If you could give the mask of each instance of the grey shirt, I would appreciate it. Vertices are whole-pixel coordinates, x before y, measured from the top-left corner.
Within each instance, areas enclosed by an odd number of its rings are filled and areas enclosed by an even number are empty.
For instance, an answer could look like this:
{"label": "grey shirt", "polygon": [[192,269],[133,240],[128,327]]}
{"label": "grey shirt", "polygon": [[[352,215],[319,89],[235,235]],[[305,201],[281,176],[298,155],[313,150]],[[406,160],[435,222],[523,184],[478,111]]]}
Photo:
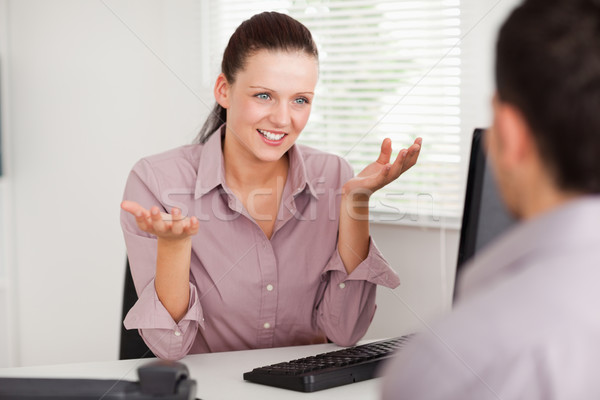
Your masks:
{"label": "grey shirt", "polygon": [[600,399],[600,196],[588,196],[571,202],[536,218],[518,225],[483,252],[467,267],[458,288],[460,296],[452,313],[427,327],[383,369],[383,399],[504,399]]}

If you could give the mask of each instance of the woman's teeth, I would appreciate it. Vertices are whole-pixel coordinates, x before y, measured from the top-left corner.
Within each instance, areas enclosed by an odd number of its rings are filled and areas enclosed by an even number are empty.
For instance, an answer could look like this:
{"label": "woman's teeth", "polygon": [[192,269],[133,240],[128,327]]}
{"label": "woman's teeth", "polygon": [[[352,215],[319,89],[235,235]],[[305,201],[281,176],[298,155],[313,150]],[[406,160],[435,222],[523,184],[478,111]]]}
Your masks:
{"label": "woman's teeth", "polygon": [[278,141],[282,139],[285,135],[284,133],[280,134],[271,133],[271,132],[259,129],[258,128],[259,133],[260,133],[269,140],[274,141]]}

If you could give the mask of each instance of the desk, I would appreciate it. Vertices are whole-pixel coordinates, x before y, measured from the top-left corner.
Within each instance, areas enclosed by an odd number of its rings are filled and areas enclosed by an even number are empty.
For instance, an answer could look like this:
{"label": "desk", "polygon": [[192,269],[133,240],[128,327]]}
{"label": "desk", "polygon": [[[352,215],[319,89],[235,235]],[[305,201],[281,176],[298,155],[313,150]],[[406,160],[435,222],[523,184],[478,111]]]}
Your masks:
{"label": "desk", "polygon": [[[256,384],[242,380],[242,374],[256,367],[339,349],[335,344],[313,345],[204,354],[188,355],[180,361],[188,366],[192,379],[197,380],[197,390],[196,397],[203,400],[228,399],[301,399],[305,400],[322,399],[379,399],[381,379],[373,379],[312,393],[303,393]],[[153,359],[141,359],[91,363],[68,364],[0,369],[0,377],[35,377],[120,379],[138,381],[137,368],[145,363],[153,361]]]}

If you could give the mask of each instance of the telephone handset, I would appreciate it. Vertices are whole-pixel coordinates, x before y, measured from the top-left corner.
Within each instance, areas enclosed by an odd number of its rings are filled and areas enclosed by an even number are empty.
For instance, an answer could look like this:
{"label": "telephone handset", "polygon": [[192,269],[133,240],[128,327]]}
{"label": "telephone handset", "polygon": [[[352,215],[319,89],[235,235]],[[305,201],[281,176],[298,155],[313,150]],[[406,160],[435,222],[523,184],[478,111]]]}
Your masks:
{"label": "telephone handset", "polygon": [[161,360],[157,360],[144,365],[138,368],[139,382],[120,380],[85,379],[41,378],[0,378],[0,400],[45,400],[49,399],[78,400],[96,400],[100,398],[107,400],[194,400],[196,391],[196,381],[191,379],[187,368],[183,363]]}
{"label": "telephone handset", "polygon": [[178,362],[159,360],[144,365],[138,368],[139,381],[141,393],[144,395],[159,396],[191,394],[189,397],[173,397],[173,399],[194,399],[196,385],[195,381],[189,379],[189,372],[187,366]]}

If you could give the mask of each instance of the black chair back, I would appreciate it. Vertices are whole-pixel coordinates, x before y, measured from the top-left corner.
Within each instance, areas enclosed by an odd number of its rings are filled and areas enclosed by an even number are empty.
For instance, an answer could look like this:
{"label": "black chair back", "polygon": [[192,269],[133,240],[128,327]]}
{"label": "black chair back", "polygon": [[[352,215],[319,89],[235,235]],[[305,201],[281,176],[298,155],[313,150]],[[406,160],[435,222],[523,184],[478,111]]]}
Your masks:
{"label": "black chair back", "polygon": [[[119,359],[123,360],[126,359],[149,358],[155,357],[151,350],[149,349],[136,329],[126,330],[122,322],[121,324],[120,348]],[[122,321],[124,320],[126,315],[138,299],[133,281],[129,261],[127,257],[126,265],[122,312]]]}

